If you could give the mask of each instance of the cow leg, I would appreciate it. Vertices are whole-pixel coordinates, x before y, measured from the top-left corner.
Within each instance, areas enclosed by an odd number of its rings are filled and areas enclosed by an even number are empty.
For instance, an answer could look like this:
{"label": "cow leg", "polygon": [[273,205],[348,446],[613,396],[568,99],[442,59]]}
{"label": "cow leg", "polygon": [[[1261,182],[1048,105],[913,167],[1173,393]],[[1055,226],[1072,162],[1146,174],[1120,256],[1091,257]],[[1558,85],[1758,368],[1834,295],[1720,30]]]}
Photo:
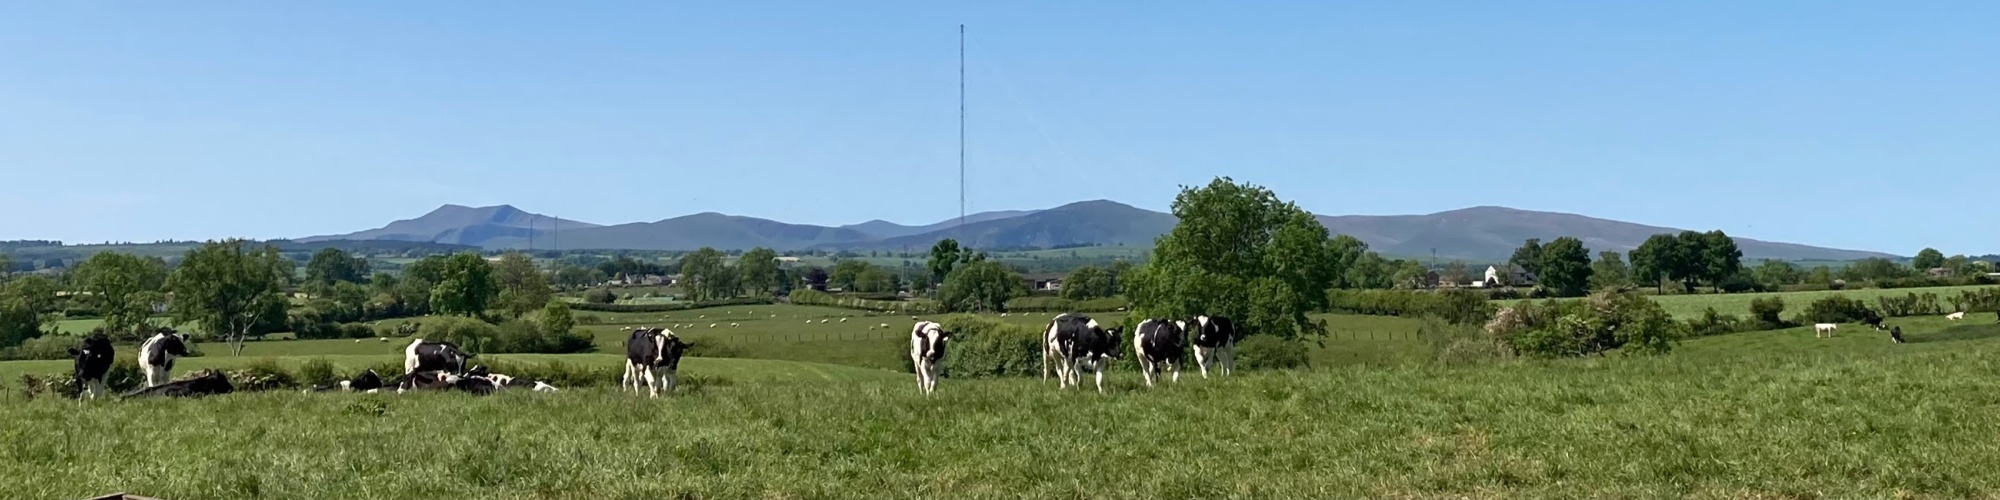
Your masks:
{"label": "cow leg", "polygon": [[1107,365],[1104,359],[1093,360],[1093,370],[1095,373],[1095,381],[1098,392],[1103,393],[1104,391],[1103,384],[1105,372]]}
{"label": "cow leg", "polygon": [[916,382],[921,393],[926,391],[926,369],[925,364],[921,359],[915,363]]}
{"label": "cow leg", "polygon": [[1198,367],[1204,379],[1209,378],[1208,369],[1210,363],[1208,353],[1208,348],[1200,347],[1195,347],[1194,352]]}
{"label": "cow leg", "polygon": [[658,388],[656,375],[651,367],[641,367],[638,372],[638,376],[644,383],[649,393],[649,397],[658,397]]}
{"label": "cow leg", "polygon": [[1141,355],[1140,360],[1142,376],[1146,384],[1149,388],[1154,386],[1155,364]]}
{"label": "cow leg", "polygon": [[666,392],[670,395],[672,394],[677,386],[677,372],[669,372],[660,377],[662,385],[664,386]]}
{"label": "cow leg", "polygon": [[1234,344],[1230,344],[1221,348],[1220,355],[1222,366],[1222,374],[1225,376],[1233,375]]}

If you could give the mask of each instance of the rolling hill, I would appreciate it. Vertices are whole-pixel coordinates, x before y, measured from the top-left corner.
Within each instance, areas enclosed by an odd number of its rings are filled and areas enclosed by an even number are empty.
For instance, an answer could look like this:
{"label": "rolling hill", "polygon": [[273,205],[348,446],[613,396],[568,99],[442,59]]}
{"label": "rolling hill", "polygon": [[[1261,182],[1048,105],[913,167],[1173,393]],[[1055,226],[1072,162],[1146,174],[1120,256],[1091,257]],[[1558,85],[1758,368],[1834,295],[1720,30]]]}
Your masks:
{"label": "rolling hill", "polygon": [[[527,248],[531,235],[537,247],[547,248],[553,243],[573,249],[688,250],[703,247],[742,249],[762,246],[777,249],[920,250],[943,238],[955,238],[976,248],[1042,248],[1085,245],[1148,246],[1176,225],[1174,216],[1106,200],[1077,202],[1045,210],[992,212],[970,215],[962,227],[954,219],[924,226],[906,226],[879,220],[839,227],[792,224],[750,217],[703,213],[650,222],[604,226],[564,220],[559,236],[550,228],[552,219],[506,206],[471,208],[449,204],[419,218],[394,222],[382,228],[343,235],[302,238],[301,243],[338,239],[418,241],[472,245],[488,248]],[[1484,206],[1420,215],[1358,216],[1318,216],[1318,220],[1335,233],[1356,236],[1384,255],[1425,256],[1480,261],[1505,259],[1526,238],[1579,237],[1593,251],[1629,251],[1653,234],[1676,232],[1680,229],[1593,218],[1581,215]],[[1879,252],[1826,248],[1751,239],[1735,235],[1746,259],[1839,260],[1897,256]]]}

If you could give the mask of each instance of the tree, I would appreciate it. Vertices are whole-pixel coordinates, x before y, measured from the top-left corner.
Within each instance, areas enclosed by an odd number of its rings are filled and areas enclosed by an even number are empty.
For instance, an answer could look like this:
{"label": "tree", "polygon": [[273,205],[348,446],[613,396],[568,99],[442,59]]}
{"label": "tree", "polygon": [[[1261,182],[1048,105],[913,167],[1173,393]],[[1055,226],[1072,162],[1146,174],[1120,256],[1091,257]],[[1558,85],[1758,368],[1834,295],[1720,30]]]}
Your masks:
{"label": "tree", "polygon": [[1094,266],[1083,266],[1072,271],[1064,278],[1060,294],[1064,298],[1074,300],[1084,300],[1096,298],[1109,297],[1115,293],[1113,287],[1113,276],[1111,272]]}
{"label": "tree", "polygon": [[1885,258],[1874,257],[1862,259],[1853,262],[1840,272],[1841,277],[1851,282],[1868,281],[1876,281],[1909,277],[1913,270]]}
{"label": "tree", "polygon": [[1399,260],[1391,261],[1389,267],[1392,271],[1393,281],[1397,287],[1416,289],[1428,288],[1431,284],[1429,280],[1429,271],[1419,262],[1412,260]]}
{"label": "tree", "polygon": [[1334,236],[1328,244],[1329,264],[1335,279],[1332,287],[1344,289],[1367,288],[1364,284],[1369,281],[1375,269],[1355,269],[1359,265],[1371,264],[1362,262],[1369,253],[1367,244],[1357,238],[1343,234]]}
{"label": "tree", "polygon": [[193,324],[232,343],[232,354],[240,356],[245,338],[262,323],[284,320],[285,297],[282,290],[293,271],[292,263],[285,259],[273,245],[254,250],[246,250],[247,242],[238,238],[224,241],[212,241],[188,252],[167,279],[167,288],[173,295],[171,306],[175,320]]}
{"label": "tree", "polygon": [[431,307],[438,313],[471,317],[483,314],[500,292],[494,278],[492,266],[479,254],[467,252],[450,255],[444,259],[444,266],[438,279],[432,287],[430,298]]}
{"label": "tree", "polygon": [[1806,282],[1824,285],[1830,285],[1834,280],[1834,274],[1829,266],[1824,265],[1816,266],[1807,273]]}
{"label": "tree", "polygon": [[521,252],[508,252],[503,254],[497,264],[493,265],[495,283],[499,289],[499,305],[513,317],[517,318],[542,308],[553,299],[553,293],[546,278],[533,262],[532,258]]}
{"label": "tree", "polygon": [[[1385,289],[1392,288],[1396,282],[1390,262],[1374,252],[1364,252],[1350,262],[1345,271],[1343,280],[1350,288],[1371,289]],[[1345,259],[1336,259],[1337,262]]]}
{"label": "tree", "polygon": [[122,338],[136,337],[149,326],[149,319],[154,313],[154,306],[164,302],[164,296],[161,292],[166,283],[168,272],[165,261],[156,257],[150,258],[115,252],[99,252],[78,266],[71,276],[74,283],[87,294],[88,302],[98,308],[100,316],[104,319],[104,330]]}
{"label": "tree", "polygon": [[980,312],[1004,310],[1006,300],[1026,294],[1025,287],[1019,275],[998,262],[992,261],[980,261],[956,267],[939,288],[939,303],[946,310],[952,312]]}
{"label": "tree", "polygon": [[1123,260],[1118,260],[1113,262],[1108,266],[1107,271],[1112,281],[1111,296],[1114,296],[1123,293],[1123,281],[1126,277],[1130,276],[1134,266],[1131,262]]}
{"label": "tree", "polygon": [[1653,284],[1663,292],[1663,281],[1671,274],[1671,270],[1681,265],[1675,260],[1680,256],[1679,241],[1671,234],[1654,234],[1630,253],[1633,275],[1636,282]]}
{"label": "tree", "polygon": [[1614,251],[1604,251],[1599,253],[1599,258],[1593,263],[1590,282],[1593,289],[1607,289],[1628,286],[1632,285],[1630,270],[1621,257],[1621,253]]}
{"label": "tree", "polygon": [[1539,266],[1542,271],[1538,276],[1542,286],[1560,296],[1571,297],[1584,295],[1588,288],[1593,271],[1589,251],[1579,239],[1572,237],[1559,237],[1540,249],[1541,262]]}
{"label": "tree", "polygon": [[1339,273],[1336,241],[1312,214],[1277,198],[1271,190],[1221,177],[1204,187],[1184,187],[1171,207],[1179,222],[1172,231],[1158,239],[1151,261],[1126,282],[1127,292],[1141,317],[1191,317],[1198,314],[1219,315],[1235,319],[1246,333],[1275,335],[1281,338],[1317,337],[1325,335],[1325,322],[1306,315],[1327,308],[1327,289],[1335,284]]}
{"label": "tree", "polygon": [[952,270],[958,265],[966,252],[962,251],[956,239],[945,238],[937,242],[930,251],[927,267],[931,274],[932,283],[942,283]]}
{"label": "tree", "polygon": [[1440,282],[1447,283],[1451,283],[1455,285],[1465,285],[1470,283],[1475,280],[1468,265],[1465,262],[1456,260],[1444,265],[1439,272],[1439,276]]}
{"label": "tree", "polygon": [[1542,275],[1542,267],[1545,261],[1543,257],[1544,250],[1538,238],[1528,238],[1521,247],[1517,248],[1509,259],[1508,263],[1521,269],[1530,275],[1538,277]]}
{"label": "tree", "polygon": [[1720,290],[1719,284],[1724,280],[1737,275],[1742,269],[1741,263],[1742,253],[1732,239],[1721,230],[1713,230],[1702,235],[1700,277]]}
{"label": "tree", "polygon": [[1780,260],[1770,259],[1765,259],[1752,269],[1752,276],[1758,282],[1770,287],[1774,287],[1800,283],[1804,277],[1800,270],[1794,265]]}
{"label": "tree", "polygon": [[1933,248],[1927,247],[1918,252],[1912,262],[1911,267],[1920,272],[1927,271],[1934,268],[1945,267],[1945,257],[1941,252]]}
{"label": "tree", "polygon": [[738,277],[743,287],[752,291],[759,295],[765,295],[779,286],[779,265],[775,251],[769,248],[758,247],[745,252],[738,261]]}
{"label": "tree", "polygon": [[826,291],[831,278],[824,268],[816,267],[812,267],[802,275],[809,289],[820,291]]}
{"label": "tree", "polygon": [[50,314],[56,307],[56,284],[47,278],[30,276],[0,280],[0,348],[13,347],[31,339],[38,338],[46,334],[56,318]]}
{"label": "tree", "polygon": [[369,264],[365,258],[353,256],[341,249],[329,247],[316,252],[306,264],[306,283],[326,287],[338,282],[363,283],[369,272]]}
{"label": "tree", "polygon": [[875,267],[863,261],[855,260],[844,260],[836,263],[830,274],[829,284],[848,292],[856,292],[862,275]]}
{"label": "tree", "polygon": [[607,278],[599,269],[571,264],[563,264],[553,274],[552,280],[554,284],[567,288],[581,288],[593,285],[603,281]]}
{"label": "tree", "polygon": [[575,325],[571,310],[567,304],[559,301],[550,301],[543,307],[540,319],[540,326],[544,332],[552,334],[562,334],[569,333]]}
{"label": "tree", "polygon": [[681,286],[693,300],[699,301],[723,298],[723,294],[730,277],[725,275],[724,255],[714,248],[704,247],[696,251],[686,254],[680,259],[681,275]]}
{"label": "tree", "polygon": [[893,293],[898,291],[900,287],[900,279],[894,272],[882,267],[862,263],[862,269],[854,278],[854,283],[850,291],[868,293]]}

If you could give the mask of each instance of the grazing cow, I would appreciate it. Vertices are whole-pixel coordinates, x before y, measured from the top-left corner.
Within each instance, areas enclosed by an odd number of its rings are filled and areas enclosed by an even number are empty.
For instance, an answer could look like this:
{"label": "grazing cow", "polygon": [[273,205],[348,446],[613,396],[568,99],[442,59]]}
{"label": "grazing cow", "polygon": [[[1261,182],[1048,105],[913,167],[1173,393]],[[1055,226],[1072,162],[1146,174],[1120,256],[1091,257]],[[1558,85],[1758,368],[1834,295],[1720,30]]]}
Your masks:
{"label": "grazing cow", "polygon": [[1836,323],[1816,323],[1814,326],[1816,334],[1816,338],[1823,337],[1831,337],[1838,326]]}
{"label": "grazing cow", "polygon": [[912,345],[910,353],[917,376],[917,380],[920,391],[928,395],[934,391],[940,364],[946,352],[947,342],[952,335],[948,332],[944,331],[939,323],[924,321],[916,324],[913,329],[911,339]]}
{"label": "grazing cow", "polygon": [[1189,322],[1193,329],[1192,336],[1195,358],[1204,378],[1207,378],[1211,363],[1219,364],[1220,375],[1229,375],[1233,373],[1234,347],[1238,339],[1237,332],[1229,318],[1220,316],[1210,316],[1202,315]]}
{"label": "grazing cow", "polygon": [[1184,334],[1185,322],[1160,319],[1148,319],[1141,322],[1135,332],[1133,345],[1136,357],[1140,363],[1143,376],[1148,387],[1153,386],[1155,377],[1161,374],[1163,367],[1173,372],[1173,381],[1177,383],[1182,361],[1186,355],[1186,339]]}
{"label": "grazing cow", "polygon": [[428,342],[420,338],[415,338],[406,348],[405,375],[423,371],[444,370],[454,374],[464,373],[467,361],[477,355],[465,352],[451,342]]}
{"label": "grazing cow", "polygon": [[68,349],[68,353],[74,359],[73,378],[80,394],[87,394],[90,399],[95,399],[103,394],[105,387],[104,379],[114,361],[114,349],[109,339],[102,335],[93,335],[84,339],[78,347]]}
{"label": "grazing cow", "polygon": [[138,360],[146,379],[145,383],[149,387],[166,383],[170,380],[170,375],[176,358],[190,355],[186,347],[188,337],[184,334],[178,334],[169,329],[162,329],[158,333],[144,341],[138,350]]}
{"label": "grazing cow", "polygon": [[693,344],[684,342],[670,331],[661,328],[635,330],[627,342],[628,360],[621,388],[630,387],[635,393],[643,382],[652,397],[658,397],[661,384],[670,395],[677,384],[677,369],[680,359]]}
{"label": "grazing cow", "polygon": [[1080,315],[1062,314],[1053,320],[1045,336],[1048,345],[1045,351],[1045,367],[1050,353],[1057,355],[1064,364],[1059,369],[1059,389],[1080,384],[1080,374],[1085,367],[1089,367],[1094,374],[1098,391],[1103,392],[1102,382],[1109,359],[1123,357],[1118,348],[1122,333],[1119,328],[1104,329],[1094,319]]}
{"label": "grazing cow", "polygon": [[226,375],[217,370],[210,369],[197,372],[194,376],[187,379],[168,382],[136,390],[126,394],[125,397],[199,397],[207,395],[225,394],[233,392],[234,388]]}
{"label": "grazing cow", "polygon": [[1895,326],[1890,331],[1890,335],[1894,343],[1905,343],[1900,326]]}
{"label": "grazing cow", "polygon": [[1946,319],[1953,321],[1961,320],[1965,318],[1966,314],[1964,311],[1952,313],[1946,316]]}

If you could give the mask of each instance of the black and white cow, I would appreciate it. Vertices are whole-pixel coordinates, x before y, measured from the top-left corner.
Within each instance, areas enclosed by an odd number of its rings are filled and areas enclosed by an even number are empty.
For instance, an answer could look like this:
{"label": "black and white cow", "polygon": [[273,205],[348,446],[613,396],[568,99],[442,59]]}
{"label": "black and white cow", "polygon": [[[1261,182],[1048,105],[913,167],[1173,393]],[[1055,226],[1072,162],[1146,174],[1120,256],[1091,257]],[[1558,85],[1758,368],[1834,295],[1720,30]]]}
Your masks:
{"label": "black and white cow", "polygon": [[642,383],[653,397],[657,397],[662,384],[670,395],[677,384],[677,369],[679,361],[692,344],[684,342],[672,332],[662,328],[641,328],[634,330],[627,342],[628,360],[621,388],[629,388],[636,392]]}
{"label": "black and white cow", "polygon": [[194,376],[184,380],[178,380],[150,386],[127,393],[124,397],[197,397],[230,393],[235,389],[226,375],[216,369],[200,370]]}
{"label": "black and white cow", "polygon": [[1053,320],[1046,333],[1045,367],[1049,353],[1058,354],[1063,365],[1059,369],[1060,380],[1059,389],[1080,384],[1080,375],[1085,366],[1095,373],[1096,384],[1099,392],[1103,392],[1103,378],[1110,359],[1122,357],[1119,347],[1122,332],[1116,327],[1105,329],[1093,319],[1083,315],[1063,314]]}
{"label": "black and white cow", "polygon": [[525,389],[537,392],[557,392],[558,388],[543,381],[520,378],[502,374],[488,374],[483,377],[495,382],[499,387],[507,389]]}
{"label": "black and white cow", "polygon": [[1898,344],[1905,343],[1900,326],[1893,326],[1889,332],[1893,342]]}
{"label": "black and white cow", "polygon": [[1161,374],[1163,368],[1172,371],[1172,381],[1177,382],[1186,353],[1185,322],[1160,319],[1148,319],[1141,322],[1135,332],[1133,344],[1136,357],[1140,363],[1146,384],[1150,387],[1154,385],[1154,379]]}
{"label": "black and white cow", "polygon": [[1212,363],[1219,364],[1220,375],[1230,375],[1233,371],[1233,353],[1237,338],[1237,333],[1231,321],[1227,317],[1202,315],[1189,322],[1192,332],[1192,341],[1195,357],[1204,378],[1208,377],[1209,369]]}
{"label": "black and white cow", "polygon": [[109,339],[102,335],[93,335],[84,339],[78,347],[69,349],[68,353],[74,358],[73,378],[78,387],[79,394],[87,394],[90,399],[95,399],[103,394],[105,387],[104,379],[114,361],[114,349]]}
{"label": "black and white cow", "polygon": [[322,386],[315,386],[306,392],[324,392],[337,389],[342,391],[363,392],[375,392],[384,387],[384,383],[379,374],[372,369],[369,369],[348,380],[343,380],[334,385]]}
{"label": "black and white cow", "polygon": [[422,371],[441,370],[460,375],[465,372],[467,361],[477,355],[464,351],[451,342],[428,342],[420,338],[415,338],[406,348],[405,375]]}
{"label": "black and white cow", "polygon": [[451,388],[459,377],[447,371],[441,370],[426,370],[410,373],[400,377],[397,382],[397,393],[421,390],[443,390]]}
{"label": "black and white cow", "polygon": [[934,391],[941,363],[946,353],[947,342],[952,335],[943,329],[941,324],[929,321],[922,321],[914,325],[911,340],[912,345],[910,354],[916,371],[919,389],[927,395]]}
{"label": "black and white cow", "polygon": [[168,383],[171,378],[171,372],[176,358],[190,355],[187,349],[188,337],[184,334],[179,334],[170,329],[162,329],[153,336],[143,342],[138,351],[138,361],[145,378],[145,383],[147,387]]}

